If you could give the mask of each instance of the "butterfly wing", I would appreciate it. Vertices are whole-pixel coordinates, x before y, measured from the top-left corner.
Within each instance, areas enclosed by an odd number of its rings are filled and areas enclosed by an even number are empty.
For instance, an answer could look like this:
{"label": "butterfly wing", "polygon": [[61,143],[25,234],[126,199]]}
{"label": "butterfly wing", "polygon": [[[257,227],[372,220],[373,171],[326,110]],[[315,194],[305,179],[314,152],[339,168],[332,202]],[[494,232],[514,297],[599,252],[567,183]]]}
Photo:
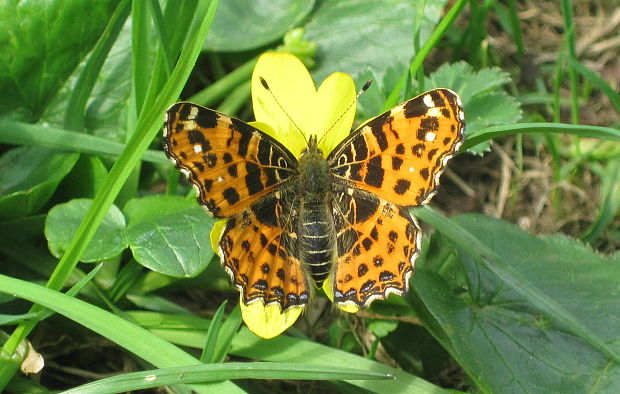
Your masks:
{"label": "butterfly wing", "polygon": [[366,191],[403,206],[418,206],[428,201],[436,191],[440,175],[443,171],[448,160],[462,143],[464,134],[464,116],[460,100],[455,93],[447,89],[434,89],[399,105],[368,122],[352,132],[327,158],[336,181]]}
{"label": "butterfly wing", "polygon": [[290,211],[291,204],[286,191],[282,191],[281,197],[267,196],[256,204],[230,219],[227,224],[219,243],[224,266],[230,275],[234,284],[242,294],[245,305],[260,300],[266,305],[278,303],[284,311],[291,307],[304,306],[308,301],[310,293],[308,284],[298,256],[296,240],[291,237],[297,225],[297,215]]}
{"label": "butterfly wing", "polygon": [[447,89],[436,89],[416,97],[371,120],[354,131],[328,156],[335,189],[334,210],[338,255],[333,271],[331,286],[336,304],[342,309],[353,312],[367,306],[375,299],[384,299],[391,293],[401,294],[407,291],[408,284],[419,249],[420,230],[414,219],[405,207],[418,206],[430,200],[437,190],[439,178],[447,162],[463,141],[464,117],[460,100],[455,93]]}
{"label": "butterfly wing", "polygon": [[390,293],[401,294],[407,291],[409,279],[413,271],[413,263],[418,254],[420,230],[417,224],[408,210],[362,190],[355,189],[346,191],[342,189],[334,203],[334,221],[337,232],[337,246],[338,256],[333,272],[332,282],[327,285],[331,287],[336,305],[348,312],[355,312],[367,306],[375,299],[385,299]]}
{"label": "butterfly wing", "polygon": [[[164,146],[167,155],[196,188],[199,202],[215,217],[228,219],[218,242],[222,264],[231,277],[234,285],[240,291],[245,305],[261,302],[265,305],[279,304],[282,312],[292,307],[303,307],[309,300],[309,287],[299,260],[295,242],[290,235],[294,233],[297,221],[291,210],[295,203],[288,179],[297,174],[297,160],[283,145],[266,134],[239,120],[206,108],[186,102],[175,104],[167,111],[164,130]],[[270,336],[280,332],[290,325],[281,323],[279,327],[263,327],[279,323],[278,319],[267,316],[266,322],[246,321],[254,332],[268,332]]]}
{"label": "butterfly wing", "polygon": [[268,135],[237,119],[197,105],[181,101],[168,109],[164,126],[164,148],[167,155],[187,177],[197,190],[198,200],[213,216],[220,218],[229,217],[239,213],[273,191],[288,178],[296,173],[297,162],[294,156],[281,144]]}

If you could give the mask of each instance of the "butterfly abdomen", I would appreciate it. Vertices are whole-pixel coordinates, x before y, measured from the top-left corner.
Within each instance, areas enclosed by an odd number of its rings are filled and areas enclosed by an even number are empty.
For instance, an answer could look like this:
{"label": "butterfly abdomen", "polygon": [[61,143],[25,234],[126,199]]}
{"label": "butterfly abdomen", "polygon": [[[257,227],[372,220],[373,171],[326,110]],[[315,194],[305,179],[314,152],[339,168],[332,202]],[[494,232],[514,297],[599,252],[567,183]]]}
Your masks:
{"label": "butterfly abdomen", "polygon": [[329,213],[328,208],[324,201],[310,199],[310,201],[304,201],[301,205],[301,210],[299,220],[299,248],[302,262],[318,287],[320,287],[329,274],[333,263],[335,250],[334,239],[334,226],[333,219]]}

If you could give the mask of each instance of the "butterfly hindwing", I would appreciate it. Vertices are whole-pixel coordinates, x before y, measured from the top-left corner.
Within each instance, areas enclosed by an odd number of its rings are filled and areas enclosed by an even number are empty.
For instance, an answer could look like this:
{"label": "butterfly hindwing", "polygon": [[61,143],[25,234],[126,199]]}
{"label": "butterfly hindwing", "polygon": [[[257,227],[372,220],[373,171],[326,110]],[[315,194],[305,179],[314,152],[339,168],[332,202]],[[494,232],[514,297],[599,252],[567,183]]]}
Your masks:
{"label": "butterfly hindwing", "polygon": [[443,171],[446,163],[462,143],[464,130],[463,113],[459,97],[449,89],[436,89],[425,93],[399,105],[363,125],[354,131],[329,154],[328,158],[335,181],[366,191],[403,206],[417,206],[428,201],[436,191],[439,176]]}
{"label": "butterfly hindwing", "polygon": [[332,284],[335,304],[342,306],[351,302],[358,308],[364,308],[376,299],[384,299],[391,293],[401,294],[407,291],[409,278],[413,272],[413,263],[418,253],[420,232],[416,222],[407,210],[362,190],[351,190],[340,192],[334,202],[334,212],[337,241],[338,257],[334,267]]}
{"label": "butterfly hindwing", "polygon": [[213,215],[220,218],[232,216],[240,212],[274,190],[280,184],[296,172],[297,161],[291,153],[280,143],[268,135],[237,119],[197,105],[185,102],[180,102],[170,107],[166,114],[164,129],[164,147],[167,155],[194,185],[198,193],[198,201]]}
{"label": "butterfly hindwing", "polygon": [[297,218],[288,209],[291,205],[273,195],[261,199],[258,203],[229,219],[219,242],[223,265],[232,278],[234,284],[242,294],[245,305],[261,300],[264,304],[278,303],[285,311],[288,307],[302,306],[307,303],[310,295],[309,285],[298,257],[295,240],[290,237],[297,223]]}

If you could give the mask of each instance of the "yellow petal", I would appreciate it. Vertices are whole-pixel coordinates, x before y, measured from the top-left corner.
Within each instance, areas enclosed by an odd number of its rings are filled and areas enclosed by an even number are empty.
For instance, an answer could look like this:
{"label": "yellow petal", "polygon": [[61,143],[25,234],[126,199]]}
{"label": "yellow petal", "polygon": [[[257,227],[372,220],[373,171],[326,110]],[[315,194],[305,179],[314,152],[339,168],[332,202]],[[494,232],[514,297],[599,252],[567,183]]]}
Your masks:
{"label": "yellow petal", "polygon": [[[334,301],[333,288],[333,273],[324,281],[322,288],[326,295],[332,302]],[[360,308],[358,305],[351,301],[349,301],[342,303],[335,303],[338,308],[345,312],[351,313],[355,313],[359,312]]]}
{"label": "yellow petal", "polygon": [[[307,145],[301,130],[307,130],[315,108],[311,108],[316,94],[315,86],[309,73],[301,61],[291,54],[271,52],[260,56],[254,69],[251,82],[253,109],[256,121],[268,124],[277,132],[276,139],[283,143],[297,158]],[[264,88],[261,78],[267,83],[269,89]]]}
{"label": "yellow petal", "polygon": [[[323,82],[317,91],[309,73],[301,61],[291,54],[271,52],[261,55],[255,67],[252,78],[252,90],[253,108],[257,122],[270,125],[275,134],[268,133],[284,144],[297,158],[305,148],[310,135],[317,135],[322,150],[325,156],[343,139],[348,135],[354,120],[356,107],[354,81],[347,73],[334,73]],[[262,83],[263,79],[268,87]]]}
{"label": "yellow petal", "polygon": [[332,303],[334,299],[333,290],[333,274],[330,274],[323,283],[322,288],[325,294]]}
{"label": "yellow petal", "polygon": [[267,123],[254,121],[255,122],[248,122],[248,124],[269,135],[275,139],[279,139],[278,134],[272,126],[268,124]]}
{"label": "yellow petal", "polygon": [[217,253],[219,252],[218,247],[218,243],[221,236],[225,228],[227,221],[227,219],[222,219],[215,222],[210,233],[210,240],[213,251]]}
{"label": "yellow petal", "polygon": [[356,313],[360,311],[360,307],[358,305],[351,301],[346,301],[348,302],[340,303],[336,303],[336,306],[341,310],[345,312],[352,313]]}
{"label": "yellow petal", "polygon": [[283,312],[278,304],[264,305],[261,301],[254,302],[249,305],[244,304],[242,297],[240,297],[240,303],[243,320],[251,331],[258,336],[267,339],[272,338],[280,334],[292,325],[298,319],[304,308],[303,306],[290,308]]}
{"label": "yellow petal", "polygon": [[314,118],[313,130],[316,130],[319,146],[326,157],[350,132],[355,117],[356,107],[356,98],[355,85],[351,75],[339,72],[330,75],[319,87],[315,100],[315,106],[319,109]]}

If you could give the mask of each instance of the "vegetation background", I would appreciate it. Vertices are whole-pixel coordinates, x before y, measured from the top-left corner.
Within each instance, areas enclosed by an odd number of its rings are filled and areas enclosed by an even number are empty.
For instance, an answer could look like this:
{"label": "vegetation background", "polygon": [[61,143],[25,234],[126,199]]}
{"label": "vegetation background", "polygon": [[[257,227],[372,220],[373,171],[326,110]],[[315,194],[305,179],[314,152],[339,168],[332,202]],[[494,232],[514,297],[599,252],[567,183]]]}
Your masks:
{"label": "vegetation background", "polygon": [[[447,389],[489,392],[620,392],[620,267],[619,246],[620,159],[620,11],[615,0],[545,1],[266,0],[203,1],[111,0],[5,0],[0,5],[0,338],[0,392],[33,392],[71,389],[75,392],[115,392],[166,386],[168,391],[328,391],[439,392]],[[351,73],[358,86],[373,78],[373,87],[359,99],[359,122],[431,87],[456,89],[464,101],[468,139],[446,173],[432,205],[415,211],[426,229],[422,254],[407,296],[391,298],[355,315],[342,315],[320,296],[295,326],[274,340],[259,339],[242,326],[237,297],[209,244],[211,221],[196,203],[192,191],[161,152],[160,131],[165,110],[180,97],[250,121],[249,80],[257,55],[271,49],[295,53],[309,66],[317,83],[334,71]]]}

